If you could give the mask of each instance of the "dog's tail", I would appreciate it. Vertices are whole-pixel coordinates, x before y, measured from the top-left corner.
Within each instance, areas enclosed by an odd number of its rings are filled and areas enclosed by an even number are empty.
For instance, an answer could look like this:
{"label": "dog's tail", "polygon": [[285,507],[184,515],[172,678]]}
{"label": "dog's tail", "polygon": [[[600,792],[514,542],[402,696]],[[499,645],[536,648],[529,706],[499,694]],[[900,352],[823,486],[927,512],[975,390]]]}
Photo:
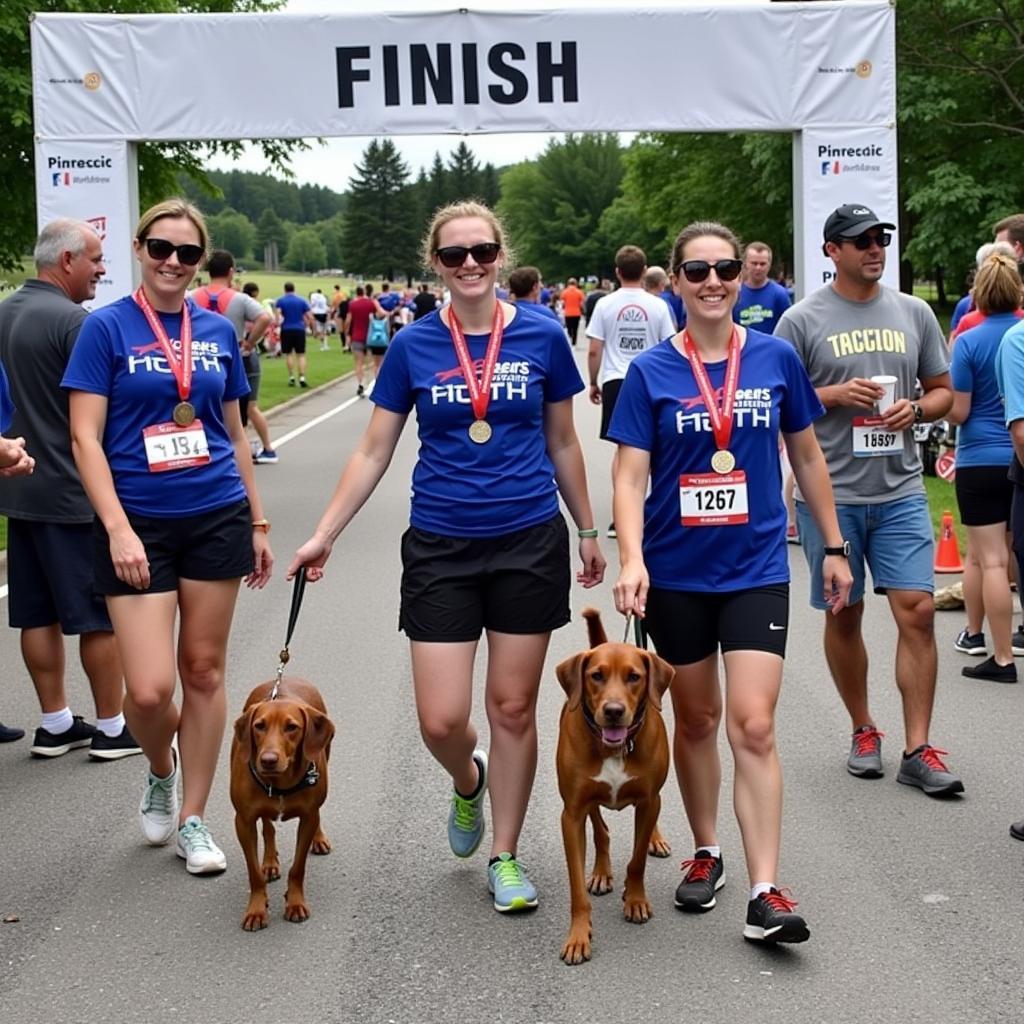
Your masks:
{"label": "dog's tail", "polygon": [[592,607],[587,607],[582,612],[582,616],[587,622],[589,645],[592,648],[607,642],[607,637],[601,619],[601,615],[600,611]]}

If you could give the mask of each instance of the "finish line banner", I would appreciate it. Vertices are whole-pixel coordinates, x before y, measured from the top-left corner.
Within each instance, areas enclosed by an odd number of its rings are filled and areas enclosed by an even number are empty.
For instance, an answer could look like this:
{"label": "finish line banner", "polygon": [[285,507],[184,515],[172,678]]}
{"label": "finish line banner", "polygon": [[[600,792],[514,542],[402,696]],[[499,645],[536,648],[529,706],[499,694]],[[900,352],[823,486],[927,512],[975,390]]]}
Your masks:
{"label": "finish line banner", "polygon": [[837,124],[889,124],[895,119],[894,10],[888,2],[825,2],[802,4],[710,4],[699,6],[549,11],[459,10],[386,14],[34,15],[31,29],[36,137],[147,140],[285,138],[323,136],[538,131],[776,131]]}

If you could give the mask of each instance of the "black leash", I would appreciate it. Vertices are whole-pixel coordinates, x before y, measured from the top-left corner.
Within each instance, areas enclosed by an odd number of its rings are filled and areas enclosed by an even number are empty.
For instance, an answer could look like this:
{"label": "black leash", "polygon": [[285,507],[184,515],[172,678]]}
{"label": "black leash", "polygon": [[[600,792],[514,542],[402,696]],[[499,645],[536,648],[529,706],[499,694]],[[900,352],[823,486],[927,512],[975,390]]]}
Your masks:
{"label": "black leash", "polygon": [[301,566],[295,576],[286,635],[284,646],[279,655],[279,664],[276,675],[276,680],[268,699],[273,700],[277,698],[285,667],[291,658],[288,647],[296,625],[304,593],[306,582],[306,566]]}

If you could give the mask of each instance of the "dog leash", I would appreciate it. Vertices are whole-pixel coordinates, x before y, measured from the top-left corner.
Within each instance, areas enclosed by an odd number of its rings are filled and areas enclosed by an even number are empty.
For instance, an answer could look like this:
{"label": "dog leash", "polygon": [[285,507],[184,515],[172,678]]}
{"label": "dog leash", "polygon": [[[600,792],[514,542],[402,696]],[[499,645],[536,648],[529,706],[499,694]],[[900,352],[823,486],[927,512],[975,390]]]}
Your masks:
{"label": "dog leash", "polygon": [[632,624],[634,632],[634,645],[643,650],[646,650],[648,645],[647,640],[647,631],[642,619],[636,616],[632,611],[627,614],[624,634],[623,643],[629,643],[630,628]]}
{"label": "dog leash", "polygon": [[292,637],[299,613],[306,583],[306,566],[301,566],[295,577],[286,635],[283,649],[279,652],[279,664],[274,685],[268,699],[273,700],[277,699],[286,664],[291,660],[288,646]]}

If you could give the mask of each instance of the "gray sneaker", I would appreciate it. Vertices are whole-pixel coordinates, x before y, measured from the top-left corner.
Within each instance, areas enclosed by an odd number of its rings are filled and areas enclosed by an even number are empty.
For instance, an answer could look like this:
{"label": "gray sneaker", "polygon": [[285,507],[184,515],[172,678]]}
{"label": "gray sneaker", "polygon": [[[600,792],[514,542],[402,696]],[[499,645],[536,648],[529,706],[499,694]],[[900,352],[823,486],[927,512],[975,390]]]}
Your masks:
{"label": "gray sneaker", "polygon": [[915,786],[921,789],[929,796],[944,796],[962,793],[965,789],[960,779],[948,770],[940,756],[948,753],[928,745],[922,745],[909,754],[903,754],[897,779],[899,783]]}
{"label": "gray sneaker", "polygon": [[881,778],[884,774],[881,758],[881,738],[885,735],[870,724],[859,728],[853,733],[850,753],[847,762],[847,769],[850,774],[862,778]]}
{"label": "gray sneaker", "polygon": [[475,853],[483,837],[484,831],[484,817],[483,804],[487,786],[487,753],[479,748],[473,754],[479,773],[478,785],[473,795],[465,798],[453,787],[447,828],[450,848],[457,857],[466,858]]}
{"label": "gray sneaker", "polygon": [[177,789],[179,767],[175,754],[175,767],[171,776],[163,780],[147,771],[147,783],[139,809],[139,818],[142,831],[147,843],[154,845],[165,845],[175,834],[177,830],[180,805]]}

